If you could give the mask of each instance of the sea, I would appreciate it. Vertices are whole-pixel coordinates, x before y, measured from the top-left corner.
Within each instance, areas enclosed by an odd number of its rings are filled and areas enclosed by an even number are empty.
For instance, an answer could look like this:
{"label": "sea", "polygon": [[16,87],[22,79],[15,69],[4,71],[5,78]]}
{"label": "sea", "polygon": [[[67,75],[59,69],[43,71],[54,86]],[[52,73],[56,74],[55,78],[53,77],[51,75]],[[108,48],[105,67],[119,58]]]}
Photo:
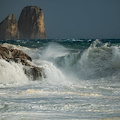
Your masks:
{"label": "sea", "polygon": [[29,77],[27,77],[23,70],[23,65],[19,63],[11,62],[7,62],[0,58],[0,120],[120,120],[120,39],[41,39],[39,40],[0,40],[0,44],[1,44],[7,47],[22,50],[32,58],[32,64],[38,67],[42,67],[46,77],[41,77],[34,81]]}

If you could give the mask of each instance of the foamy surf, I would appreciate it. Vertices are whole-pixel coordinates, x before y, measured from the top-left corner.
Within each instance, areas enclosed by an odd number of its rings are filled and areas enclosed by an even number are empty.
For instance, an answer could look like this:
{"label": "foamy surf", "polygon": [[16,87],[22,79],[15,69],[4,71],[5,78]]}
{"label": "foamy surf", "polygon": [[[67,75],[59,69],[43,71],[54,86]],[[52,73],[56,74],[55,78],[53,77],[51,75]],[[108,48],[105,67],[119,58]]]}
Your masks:
{"label": "foamy surf", "polygon": [[1,87],[7,85],[8,86],[15,85],[13,86],[18,85],[22,85],[28,83],[28,79],[26,75],[24,74],[23,67],[21,64],[19,64],[12,62],[9,63],[4,60],[0,59],[0,85]]}
{"label": "foamy surf", "polygon": [[[120,93],[120,84],[119,86],[120,78],[120,66],[119,62],[120,56],[120,48],[118,44],[114,44],[106,42],[105,43],[98,40],[94,41],[94,40],[89,41],[89,40],[67,40],[33,40],[29,41],[31,45],[35,45],[27,47],[28,41],[22,40],[17,41],[15,46],[13,45],[11,40],[11,44],[4,44],[5,47],[13,48],[22,50],[32,58],[31,64],[43,68],[46,77],[41,78],[33,81],[24,73],[22,64],[11,62],[7,62],[4,60],[0,59],[0,115],[2,120],[24,120],[22,119],[41,120],[45,119],[49,120],[72,119],[78,120],[81,119],[91,120],[112,119],[119,119],[120,111],[120,103],[119,99]],[[5,41],[9,43],[10,41]],[[24,46],[20,46],[24,44]]]}

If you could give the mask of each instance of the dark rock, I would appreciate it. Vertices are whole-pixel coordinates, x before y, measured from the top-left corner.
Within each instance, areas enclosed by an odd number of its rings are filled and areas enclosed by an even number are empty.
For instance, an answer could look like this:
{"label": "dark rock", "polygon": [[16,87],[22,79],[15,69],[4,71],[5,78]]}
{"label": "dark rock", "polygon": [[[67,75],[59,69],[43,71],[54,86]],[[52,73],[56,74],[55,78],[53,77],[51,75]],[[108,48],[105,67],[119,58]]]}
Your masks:
{"label": "dark rock", "polygon": [[21,13],[18,21],[18,25],[20,34],[20,39],[35,39],[46,38],[46,34],[44,24],[44,16],[41,8],[36,6],[28,6],[24,8]]}
{"label": "dark rock", "polygon": [[18,39],[19,37],[18,25],[17,20],[16,20],[14,15],[12,14],[11,14],[3,20],[0,24],[0,39]]}
{"label": "dark rock", "polygon": [[32,61],[31,57],[30,57],[22,51],[17,49],[10,49],[10,51],[12,55],[14,58],[18,58],[26,60]]}
{"label": "dark rock", "polygon": [[8,60],[12,58],[11,57],[9,53],[10,52],[9,49],[5,48],[7,47],[2,47],[0,44],[0,58],[2,58],[7,61],[10,61]]}
{"label": "dark rock", "polygon": [[37,80],[38,78],[43,77],[45,78],[46,77],[43,71],[43,68],[36,67],[34,66],[30,66],[32,67],[27,68],[29,67],[24,67],[25,74],[31,79],[33,80]]}
{"label": "dark rock", "polygon": [[4,47],[1,45],[0,46],[0,59],[3,59],[7,61],[8,62],[13,61],[17,63],[21,63],[24,67],[24,69],[23,69],[26,75],[33,80],[35,80],[39,78],[40,77],[44,77],[44,78],[46,77],[43,71],[43,68],[37,67],[33,65],[30,63],[32,60],[32,58],[30,57],[22,51],[17,49],[12,49]]}
{"label": "dark rock", "polygon": [[7,61],[11,61],[12,60],[16,62],[20,61],[23,65],[28,65],[29,67],[29,62],[28,64],[27,60],[32,61],[31,57],[30,57],[22,51],[20,50],[15,49],[11,49],[4,47],[0,45],[0,54],[1,58],[5,59]]}

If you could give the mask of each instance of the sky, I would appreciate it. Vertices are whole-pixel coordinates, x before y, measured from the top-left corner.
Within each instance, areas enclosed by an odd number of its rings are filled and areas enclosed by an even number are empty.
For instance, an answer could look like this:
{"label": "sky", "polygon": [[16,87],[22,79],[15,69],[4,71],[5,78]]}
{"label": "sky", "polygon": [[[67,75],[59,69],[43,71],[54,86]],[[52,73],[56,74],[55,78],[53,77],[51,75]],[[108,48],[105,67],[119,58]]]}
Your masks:
{"label": "sky", "polygon": [[24,7],[33,5],[34,6],[40,6],[43,10],[44,14],[45,26],[46,30],[47,38],[77,38],[87,38],[92,39],[92,38],[96,39],[109,38],[120,38],[120,0],[0,0],[0,23],[6,17],[10,14],[13,13],[18,21],[21,12]]}

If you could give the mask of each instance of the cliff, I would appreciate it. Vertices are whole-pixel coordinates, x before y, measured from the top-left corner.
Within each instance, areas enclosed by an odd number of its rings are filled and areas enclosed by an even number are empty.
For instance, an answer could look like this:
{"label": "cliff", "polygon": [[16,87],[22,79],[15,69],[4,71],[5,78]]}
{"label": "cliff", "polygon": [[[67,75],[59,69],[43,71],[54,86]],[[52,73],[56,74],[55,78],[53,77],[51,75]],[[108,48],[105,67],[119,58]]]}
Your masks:
{"label": "cliff", "polygon": [[18,21],[18,25],[20,34],[20,38],[23,39],[33,39],[46,38],[46,34],[44,24],[44,16],[41,8],[36,6],[28,6],[24,8],[21,13]]}
{"label": "cliff", "polygon": [[0,39],[18,39],[19,37],[18,25],[17,20],[16,20],[14,15],[12,14],[11,14],[5,18],[0,24]]}
{"label": "cliff", "polygon": [[3,20],[0,24],[0,39],[37,39],[46,38],[46,33],[44,25],[44,16],[43,12],[41,8],[36,6],[28,6],[24,8],[23,9],[20,15],[18,22],[17,21],[15,18],[16,17],[12,14],[11,14]]}

